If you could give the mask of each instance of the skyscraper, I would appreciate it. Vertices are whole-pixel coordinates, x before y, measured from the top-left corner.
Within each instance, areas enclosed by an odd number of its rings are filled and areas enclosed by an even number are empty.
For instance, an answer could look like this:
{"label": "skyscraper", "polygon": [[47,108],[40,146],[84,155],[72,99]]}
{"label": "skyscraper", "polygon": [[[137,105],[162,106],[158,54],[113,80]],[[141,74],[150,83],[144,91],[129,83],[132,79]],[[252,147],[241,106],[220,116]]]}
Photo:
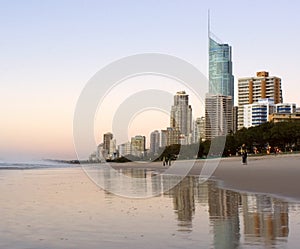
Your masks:
{"label": "skyscraper", "polygon": [[146,137],[144,136],[138,135],[136,136],[131,138],[131,141],[132,155],[138,156],[139,157],[144,156],[145,150],[146,141]]}
{"label": "skyscraper", "polygon": [[111,147],[113,146],[111,146],[113,138],[113,134],[109,132],[103,135],[103,153],[106,155],[102,155],[106,158],[109,157],[110,154],[114,152],[110,150],[112,149]]}
{"label": "skyscraper", "polygon": [[205,140],[205,117],[198,117],[194,122],[194,128],[193,132],[194,136],[194,143],[198,143]]}
{"label": "skyscraper", "polygon": [[244,105],[251,104],[258,102],[259,99],[264,99],[268,98],[273,99],[275,104],[282,103],[283,99],[282,97],[281,82],[281,78],[273,76],[269,76],[268,72],[263,71],[256,73],[256,77],[247,77],[238,79],[238,129],[244,128]]}
{"label": "skyscraper", "polygon": [[174,97],[174,104],[171,108],[170,127],[175,130],[177,130],[183,135],[186,137],[190,136],[192,132],[192,109],[190,105],[189,104],[189,95],[187,95],[185,91],[180,91],[179,93],[178,91]]}
{"label": "skyscraper", "polygon": [[235,133],[237,132],[238,126],[238,106],[233,106],[232,111],[232,132]]}
{"label": "skyscraper", "polygon": [[[221,42],[210,32],[210,28],[208,28],[209,36],[209,92],[205,100],[205,138],[209,140],[213,139],[214,137],[227,135],[232,128],[232,114],[234,99],[234,77],[232,73],[232,50],[230,45]],[[208,20],[208,24],[210,25],[210,20]]]}
{"label": "skyscraper", "polygon": [[231,46],[216,41],[216,38],[213,38],[211,33],[209,33],[209,94],[214,95],[221,94],[219,95],[231,96],[234,101],[234,77],[232,74],[232,51]]}
{"label": "skyscraper", "polygon": [[168,141],[167,136],[168,138],[168,131],[166,130],[161,130],[160,135],[160,147],[164,147],[168,145],[167,143]]}
{"label": "skyscraper", "polygon": [[130,155],[132,153],[131,148],[131,143],[129,142],[121,144],[118,147],[119,154],[120,158],[122,156]]}
{"label": "skyscraper", "polygon": [[161,130],[161,147],[170,146],[170,145],[179,144],[180,133],[179,130],[175,129],[171,127],[167,127],[166,130]]}
{"label": "skyscraper", "polygon": [[205,109],[206,107],[205,114],[205,139],[210,140],[218,136],[224,136],[228,134],[232,128],[232,96],[216,95],[207,95],[205,99]]}
{"label": "skyscraper", "polygon": [[158,130],[154,130],[156,131],[151,132],[150,137],[150,153],[157,154],[160,146],[160,134]]}

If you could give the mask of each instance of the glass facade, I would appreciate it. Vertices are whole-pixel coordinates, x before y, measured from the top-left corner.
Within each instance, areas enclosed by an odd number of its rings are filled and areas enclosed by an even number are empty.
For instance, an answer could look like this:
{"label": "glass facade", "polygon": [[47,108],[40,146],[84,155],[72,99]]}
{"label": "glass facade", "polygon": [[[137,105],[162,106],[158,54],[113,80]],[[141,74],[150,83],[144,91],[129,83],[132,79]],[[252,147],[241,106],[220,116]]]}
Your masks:
{"label": "glass facade", "polygon": [[209,40],[209,94],[219,94],[227,96],[232,96],[232,99],[234,99],[234,77],[232,74],[232,62],[231,47],[227,44],[217,43],[214,39],[210,37]]}

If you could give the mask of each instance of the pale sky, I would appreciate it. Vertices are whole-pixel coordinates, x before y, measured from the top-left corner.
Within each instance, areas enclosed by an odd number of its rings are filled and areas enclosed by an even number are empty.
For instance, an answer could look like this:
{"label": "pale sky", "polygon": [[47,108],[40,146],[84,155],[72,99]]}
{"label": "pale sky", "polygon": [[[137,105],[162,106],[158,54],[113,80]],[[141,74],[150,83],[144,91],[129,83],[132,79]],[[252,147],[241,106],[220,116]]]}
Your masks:
{"label": "pale sky", "polygon": [[[76,102],[84,86],[95,73],[108,64],[123,57],[135,54],[151,52],[168,54],[184,59],[198,68],[207,77],[208,66],[207,11],[211,11],[211,29],[223,42],[231,44],[233,52],[233,67],[236,86],[238,77],[254,76],[257,71],[264,70],[275,76],[281,77],[284,102],[294,102],[300,106],[298,66],[300,37],[298,30],[300,26],[300,3],[296,1],[247,0],[243,1],[192,1],[186,0],[145,1],[141,0],[131,1],[98,0],[92,1],[57,1],[53,0],[37,1],[11,1],[0,1],[0,82],[1,86],[0,97],[0,137],[0,159],[45,158],[57,158],[72,159],[76,157],[73,142],[73,116]],[[128,132],[132,135],[143,120],[149,125],[149,131],[155,127],[162,129],[169,123],[167,115],[156,113],[160,118],[153,118],[149,112],[137,116],[132,122]],[[96,126],[95,141],[102,142],[101,132],[109,131],[109,125],[103,123]],[[169,91],[181,91],[175,85]],[[139,83],[147,86],[147,81]],[[112,103],[118,102],[112,98]],[[155,123],[148,121],[155,119]],[[135,131],[138,133],[147,131]]]}

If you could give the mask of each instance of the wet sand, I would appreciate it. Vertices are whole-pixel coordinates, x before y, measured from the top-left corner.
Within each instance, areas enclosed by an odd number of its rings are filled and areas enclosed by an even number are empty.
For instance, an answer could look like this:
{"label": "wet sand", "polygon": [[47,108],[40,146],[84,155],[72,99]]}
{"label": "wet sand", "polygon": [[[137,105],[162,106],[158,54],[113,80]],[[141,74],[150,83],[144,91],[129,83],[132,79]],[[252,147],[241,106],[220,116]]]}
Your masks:
{"label": "wet sand", "polygon": [[[211,235],[211,221],[208,216],[209,196],[215,196],[216,192],[215,188],[208,190],[208,185],[200,185],[197,202],[191,196],[193,185],[177,189],[177,195],[173,197],[160,196],[152,198],[136,200],[129,198],[121,198],[103,191],[88,178],[80,166],[76,168],[13,170],[0,170],[0,209],[1,213],[0,234],[0,248],[23,249],[27,248],[38,249],[43,248],[47,249],[84,248],[90,249],[101,248],[208,248],[214,237],[224,238],[223,233]],[[216,184],[223,188],[247,192],[266,193],[286,199],[291,198],[300,202],[300,174],[299,155],[249,158],[248,165],[241,165],[240,158],[223,159],[211,178],[217,180]],[[145,168],[161,172],[166,169],[159,163],[136,164],[130,163],[112,165],[117,168]],[[217,191],[223,193],[221,201],[217,197],[213,203],[213,207],[227,203],[231,199],[227,196],[231,191]],[[203,161],[196,162],[189,174],[198,176],[203,166]],[[299,229],[297,212],[290,223],[297,235]],[[291,234],[289,241],[290,245],[296,245],[298,237]],[[227,211],[223,218],[216,220],[227,222],[224,218],[228,215]],[[178,161],[184,165],[187,161]],[[193,216],[194,222],[190,223]],[[236,214],[239,209],[235,208]]]}
{"label": "wet sand", "polygon": [[247,192],[262,193],[287,198],[289,198],[300,201],[300,154],[296,155],[287,155],[271,156],[252,158],[250,157],[247,165],[242,165],[240,159],[236,160],[223,160],[213,175],[217,179],[223,181],[219,184],[222,184],[224,188]]}
{"label": "wet sand", "polygon": [[[248,165],[242,165],[240,157],[225,158],[220,160],[219,165],[212,175],[211,180],[217,180],[220,187],[239,191],[243,192],[264,193],[280,197],[289,198],[300,201],[300,154],[275,155],[252,157],[248,157]],[[111,164],[115,168],[145,168],[154,170],[159,172],[163,172],[166,169],[161,162],[157,162],[153,163],[137,163]],[[205,160],[197,160],[195,164],[189,173],[189,175],[200,175]],[[179,163],[184,163],[184,161],[179,161]]]}
{"label": "wet sand", "polygon": [[[153,199],[137,200],[117,197],[102,190],[89,179],[80,167],[76,168],[42,169],[16,170],[0,170],[0,210],[1,214],[0,231],[0,248],[19,249],[54,249],[79,248],[92,249],[105,248],[109,249],[124,248],[147,248],[143,245],[151,245],[148,248],[164,248],[165,241],[170,241],[168,248],[174,248],[176,243],[181,243],[184,248],[189,248],[188,241],[181,241],[180,236],[176,237],[176,221],[172,206],[172,199],[158,198],[153,204]],[[163,221],[158,234],[153,227]],[[155,211],[158,215],[152,215]]]}

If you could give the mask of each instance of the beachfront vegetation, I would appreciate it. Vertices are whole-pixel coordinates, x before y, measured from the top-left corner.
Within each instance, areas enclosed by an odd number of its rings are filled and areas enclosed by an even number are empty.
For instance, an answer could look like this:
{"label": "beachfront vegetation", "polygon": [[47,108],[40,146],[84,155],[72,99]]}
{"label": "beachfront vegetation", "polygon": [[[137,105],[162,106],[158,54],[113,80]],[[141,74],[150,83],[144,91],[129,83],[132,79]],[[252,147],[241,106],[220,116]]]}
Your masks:
{"label": "beachfront vegetation", "polygon": [[[269,122],[259,126],[241,129],[234,134],[232,133],[227,135],[224,150],[222,156],[233,156],[239,154],[242,144],[246,145],[247,149],[250,154],[263,154],[274,153],[276,149],[279,152],[283,152],[300,151],[300,123],[295,122],[291,122],[269,123]],[[168,146],[161,151],[160,158],[167,157],[170,155],[179,155],[179,158],[184,159],[189,159],[197,157],[200,158],[206,157],[209,153],[211,141],[204,141],[199,144],[185,145],[174,145]]]}
{"label": "beachfront vegetation", "polygon": [[268,122],[259,126],[241,129],[234,134],[229,134],[226,139],[226,143],[224,151],[224,156],[236,154],[242,144],[246,144],[247,147],[250,153],[254,153],[256,154],[263,153],[261,154],[274,152],[275,149],[282,152],[295,151],[300,151],[300,123],[294,122],[282,122],[276,123]]}
{"label": "beachfront vegetation", "polygon": [[[197,144],[184,145],[176,144],[160,148],[160,149],[156,155],[149,153],[145,154],[142,158],[129,155],[108,161],[118,162],[143,161],[157,161],[183,159],[189,159],[200,158],[226,156],[224,157],[239,155],[242,144],[245,144],[250,155],[251,154],[261,155],[277,152],[282,152],[280,153],[300,151],[300,123],[295,122],[291,122],[269,123],[269,122],[259,126],[241,129],[234,134],[232,133],[226,136],[226,140],[223,152],[217,155],[209,152],[211,143],[209,140],[203,141]],[[217,144],[222,144],[222,141],[213,141]],[[217,140],[221,138],[214,138]]]}

